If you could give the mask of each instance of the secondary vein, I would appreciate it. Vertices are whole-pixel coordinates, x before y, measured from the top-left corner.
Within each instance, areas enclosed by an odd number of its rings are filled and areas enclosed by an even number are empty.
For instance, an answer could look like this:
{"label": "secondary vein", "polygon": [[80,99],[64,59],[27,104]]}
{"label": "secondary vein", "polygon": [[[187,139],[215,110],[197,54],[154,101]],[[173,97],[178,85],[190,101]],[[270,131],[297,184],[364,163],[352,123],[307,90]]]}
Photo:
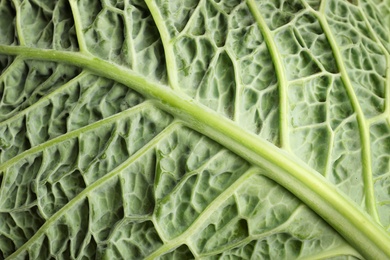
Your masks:
{"label": "secondary vein", "polygon": [[145,2],[148,7],[159,32],[163,46],[165,54],[166,66],[168,77],[169,84],[172,89],[178,90],[179,86],[177,75],[177,69],[173,47],[172,42],[170,38],[169,32],[166,26],[164,26],[164,19],[161,14],[159,9],[156,5],[154,1],[145,0]]}
{"label": "secondary vein", "polygon": [[270,53],[273,63],[278,81],[279,91],[279,116],[280,120],[279,124],[280,132],[280,147],[286,150],[290,150],[289,139],[288,119],[288,115],[287,86],[287,81],[284,69],[282,58],[279,53],[278,49],[274,40],[273,39],[273,35],[271,31],[267,25],[261,13],[254,0],[247,0],[247,3],[251,12],[253,15],[263,35],[265,41]]}
{"label": "secondary vein", "polygon": [[[314,10],[314,14],[317,18],[327,38],[333,53],[338,68],[348,96],[350,98],[351,104],[356,114],[357,121],[359,128],[361,144],[361,153],[363,172],[363,177],[365,197],[365,205],[369,214],[379,223],[380,223],[376,205],[371,165],[372,165],[371,159],[370,138],[370,134],[368,129],[368,125],[358,99],[354,91],[352,83],[347,71],[342,55],[338,47],[337,42],[333,34],[324,14],[319,13],[325,11],[321,8],[320,12]],[[326,0],[324,0],[321,7],[324,8]]]}

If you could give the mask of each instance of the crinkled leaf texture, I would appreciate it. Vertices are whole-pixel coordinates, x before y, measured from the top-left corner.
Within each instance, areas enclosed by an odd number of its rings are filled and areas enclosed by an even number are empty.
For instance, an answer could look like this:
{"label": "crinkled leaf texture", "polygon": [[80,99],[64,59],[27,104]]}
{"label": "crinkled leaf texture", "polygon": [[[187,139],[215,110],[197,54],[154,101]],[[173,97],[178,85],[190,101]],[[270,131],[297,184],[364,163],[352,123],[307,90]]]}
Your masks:
{"label": "crinkled leaf texture", "polygon": [[390,0],[271,0],[55,0],[0,0],[0,258],[19,259],[358,259],[390,259]]}

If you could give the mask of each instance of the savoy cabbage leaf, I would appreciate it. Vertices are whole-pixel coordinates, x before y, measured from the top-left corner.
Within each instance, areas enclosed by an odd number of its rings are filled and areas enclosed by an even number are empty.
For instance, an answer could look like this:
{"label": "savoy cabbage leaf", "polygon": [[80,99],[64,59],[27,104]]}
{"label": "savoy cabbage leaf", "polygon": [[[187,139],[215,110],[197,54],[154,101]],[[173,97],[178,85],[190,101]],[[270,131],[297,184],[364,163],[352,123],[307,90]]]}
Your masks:
{"label": "savoy cabbage leaf", "polygon": [[15,259],[284,259],[390,259],[390,0],[143,0],[0,0],[0,258]]}

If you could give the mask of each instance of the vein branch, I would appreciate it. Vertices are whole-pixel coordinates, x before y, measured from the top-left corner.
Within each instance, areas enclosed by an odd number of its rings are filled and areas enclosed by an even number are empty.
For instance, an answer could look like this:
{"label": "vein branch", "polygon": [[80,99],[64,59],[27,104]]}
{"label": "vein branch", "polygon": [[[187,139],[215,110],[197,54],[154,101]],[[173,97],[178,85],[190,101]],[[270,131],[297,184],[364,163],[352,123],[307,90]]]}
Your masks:
{"label": "vein branch", "polygon": [[[390,54],[383,43],[379,38],[378,35],[373,28],[365,12],[361,11],[361,14],[367,27],[377,43],[379,47],[385,56],[386,58],[386,68],[385,95],[385,114],[387,115],[386,119],[388,124],[390,125]],[[389,43],[390,41],[390,31],[388,37]]]}
{"label": "vein branch", "polygon": [[280,145],[283,149],[288,150],[290,149],[289,143],[288,124],[288,118],[287,85],[287,81],[284,69],[282,58],[279,52],[275,42],[273,38],[273,34],[267,25],[261,13],[254,0],[247,0],[247,3],[251,12],[255,19],[262,33],[272,59],[278,81],[279,91],[279,115],[280,141]]}
{"label": "vein branch", "polygon": [[[359,129],[361,144],[361,153],[363,172],[363,177],[365,197],[365,205],[368,212],[379,224],[380,222],[376,206],[375,196],[374,192],[373,175],[371,167],[372,164],[371,159],[370,139],[369,126],[366,120],[358,99],[354,91],[353,85],[347,71],[346,65],[343,60],[342,54],[339,48],[335,37],[332,32],[325,15],[324,15],[316,11],[314,13],[323,29],[333,53],[336,63],[341,75],[341,79],[344,84],[347,94],[350,99],[351,104],[355,112]],[[322,1],[322,8],[324,8],[326,1]]]}
{"label": "vein branch", "polygon": [[[221,206],[238,188],[241,185],[251,176],[259,172],[258,168],[253,167],[248,170],[242,175],[230,186],[210,203],[206,208],[192,224],[182,234],[171,240],[158,249],[148,256],[146,258],[147,260],[151,260],[166,252],[183,244],[191,244],[191,235],[196,233],[206,221],[208,219],[215,213],[215,209]],[[155,221],[155,226],[158,226],[157,221]]]}
{"label": "vein branch", "polygon": [[77,137],[81,134],[95,129],[103,125],[112,123],[120,119],[135,113],[140,113],[138,112],[148,107],[153,106],[151,101],[146,101],[138,105],[130,108],[120,113],[114,115],[93,123],[81,128],[72,131],[37,145],[13,157],[7,161],[0,165],[0,172],[5,170],[11,165],[31,154],[33,154],[42,151],[47,148],[64,141]]}
{"label": "vein branch", "polygon": [[15,7],[16,11],[16,31],[18,36],[19,44],[22,45],[26,45],[25,39],[24,38],[22,25],[21,18],[20,2],[17,0],[13,0],[13,3]]}
{"label": "vein branch", "polygon": [[[171,124],[160,133],[152,139],[143,147],[133,155],[131,156],[124,162],[110,172],[105,175],[90,185],[82,191],[71,200],[63,207],[50,217],[32,237],[24,244],[16,250],[13,254],[8,257],[10,259],[16,258],[31,246],[39,237],[43,236],[48,229],[58,220],[63,216],[71,209],[79,203],[85,198],[93,191],[106,184],[110,180],[117,176],[125,169],[134,162],[139,159],[149,151],[160,141],[168,134],[173,131],[177,127],[177,123]],[[146,217],[140,216],[141,219],[145,219]]]}
{"label": "vein branch", "polygon": [[69,1],[73,16],[75,29],[77,37],[79,47],[80,51],[85,53],[89,53],[85,40],[83,33],[81,17],[78,9],[77,2],[76,0],[71,0]]}
{"label": "vein branch", "polygon": [[168,80],[169,84],[172,89],[179,89],[177,74],[177,68],[175,60],[175,56],[172,41],[170,37],[169,31],[165,25],[164,19],[161,14],[159,9],[155,2],[151,0],[145,0],[146,5],[147,5],[159,32],[163,46],[165,55],[167,74],[168,72]]}

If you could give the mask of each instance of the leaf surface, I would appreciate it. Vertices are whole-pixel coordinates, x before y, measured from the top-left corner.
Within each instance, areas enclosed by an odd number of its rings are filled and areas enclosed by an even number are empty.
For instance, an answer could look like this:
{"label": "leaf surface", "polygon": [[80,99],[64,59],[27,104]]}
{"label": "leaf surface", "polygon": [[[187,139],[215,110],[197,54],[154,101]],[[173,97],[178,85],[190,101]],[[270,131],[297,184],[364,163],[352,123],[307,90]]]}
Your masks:
{"label": "leaf surface", "polygon": [[390,4],[388,0],[267,1],[253,0],[242,1],[88,0],[51,1],[35,0],[0,0],[0,258],[122,259],[390,259],[390,53]]}

